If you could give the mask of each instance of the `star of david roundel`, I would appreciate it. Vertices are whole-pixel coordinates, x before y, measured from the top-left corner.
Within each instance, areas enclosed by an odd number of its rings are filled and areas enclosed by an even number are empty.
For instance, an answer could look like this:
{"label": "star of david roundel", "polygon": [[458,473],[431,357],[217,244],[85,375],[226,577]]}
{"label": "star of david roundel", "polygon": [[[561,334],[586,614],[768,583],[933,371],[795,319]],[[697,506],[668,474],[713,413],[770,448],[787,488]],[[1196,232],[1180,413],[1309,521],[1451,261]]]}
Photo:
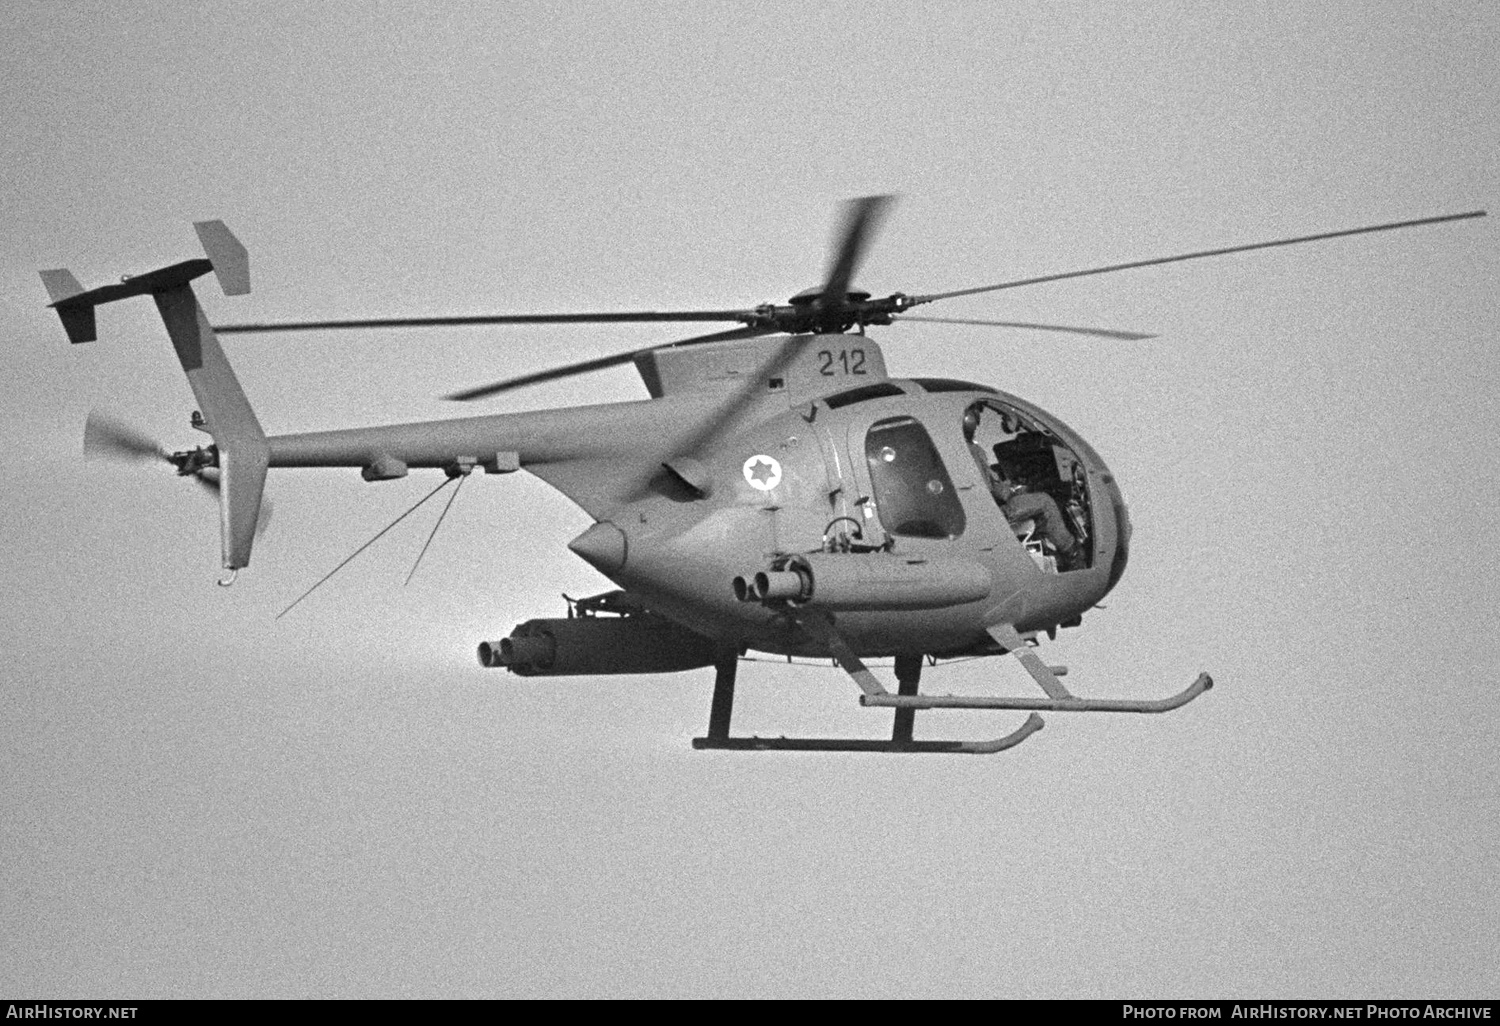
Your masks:
{"label": "star of david roundel", "polygon": [[743,473],[748,483],[757,490],[769,492],[778,486],[782,477],[782,468],[778,460],[768,455],[758,454],[746,460],[743,466]]}

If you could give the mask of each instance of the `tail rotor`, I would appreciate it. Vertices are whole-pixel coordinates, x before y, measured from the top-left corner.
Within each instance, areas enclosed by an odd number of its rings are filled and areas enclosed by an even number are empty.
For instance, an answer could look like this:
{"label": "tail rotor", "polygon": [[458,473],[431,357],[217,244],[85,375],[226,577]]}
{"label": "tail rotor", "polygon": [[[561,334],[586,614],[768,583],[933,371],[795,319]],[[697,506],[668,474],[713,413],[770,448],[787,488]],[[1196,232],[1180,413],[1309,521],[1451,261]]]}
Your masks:
{"label": "tail rotor", "polygon": [[[96,409],[90,412],[85,424],[83,443],[83,454],[86,461],[134,465],[164,463],[175,468],[177,476],[191,478],[217,503],[222,488],[218,449],[216,445],[201,446],[186,450],[172,451],[147,433],[107,412]],[[257,539],[265,533],[271,518],[271,503],[263,500],[255,530]]]}
{"label": "tail rotor", "polygon": [[121,463],[172,462],[171,455],[158,441],[136,428],[101,410],[91,410],[86,421],[83,440],[83,455],[87,461],[107,461]]}

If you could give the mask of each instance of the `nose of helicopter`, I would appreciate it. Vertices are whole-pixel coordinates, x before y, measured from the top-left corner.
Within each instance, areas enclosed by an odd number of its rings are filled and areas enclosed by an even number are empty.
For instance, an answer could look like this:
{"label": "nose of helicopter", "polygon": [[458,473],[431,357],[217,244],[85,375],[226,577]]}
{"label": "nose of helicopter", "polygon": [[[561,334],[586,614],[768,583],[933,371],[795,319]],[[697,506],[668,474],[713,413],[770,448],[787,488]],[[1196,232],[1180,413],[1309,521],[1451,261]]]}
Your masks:
{"label": "nose of helicopter", "polygon": [[1132,532],[1132,526],[1128,510],[1121,491],[1112,474],[1106,472],[1101,477],[1105,494],[1114,522],[1114,550],[1111,558],[1107,589],[1112,590],[1123,574],[1128,561],[1129,544]]}
{"label": "nose of helicopter", "polygon": [[594,524],[568,544],[568,548],[606,575],[618,571],[625,565],[628,553],[628,540],[619,528],[607,521],[601,521]]}

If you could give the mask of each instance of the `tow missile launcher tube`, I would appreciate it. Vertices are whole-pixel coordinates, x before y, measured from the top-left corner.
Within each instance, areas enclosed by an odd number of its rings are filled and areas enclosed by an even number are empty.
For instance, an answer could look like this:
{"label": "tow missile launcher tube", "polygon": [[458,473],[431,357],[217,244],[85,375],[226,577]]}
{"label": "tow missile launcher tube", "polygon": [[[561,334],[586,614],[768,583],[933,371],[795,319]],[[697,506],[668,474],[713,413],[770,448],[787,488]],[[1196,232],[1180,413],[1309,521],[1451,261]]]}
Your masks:
{"label": "tow missile launcher tube", "polygon": [[503,640],[482,642],[478,647],[479,662],[487,668],[507,668],[520,676],[572,676],[669,673],[712,665],[715,660],[714,642],[654,613],[626,616],[588,616],[566,619],[533,619],[518,626]]}

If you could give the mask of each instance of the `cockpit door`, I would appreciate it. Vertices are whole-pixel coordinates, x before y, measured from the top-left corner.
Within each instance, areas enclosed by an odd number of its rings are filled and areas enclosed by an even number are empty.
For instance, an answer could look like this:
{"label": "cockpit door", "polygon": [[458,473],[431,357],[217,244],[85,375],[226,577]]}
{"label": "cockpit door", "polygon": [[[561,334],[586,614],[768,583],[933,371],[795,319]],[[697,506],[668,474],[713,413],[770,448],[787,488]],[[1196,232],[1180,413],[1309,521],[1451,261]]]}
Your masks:
{"label": "cockpit door", "polygon": [[967,516],[952,476],[925,425],[914,416],[896,415],[852,424],[849,436],[850,471],[860,493],[854,501],[867,536],[866,544],[880,544],[889,539],[935,542],[950,541],[962,536],[967,526]]}

